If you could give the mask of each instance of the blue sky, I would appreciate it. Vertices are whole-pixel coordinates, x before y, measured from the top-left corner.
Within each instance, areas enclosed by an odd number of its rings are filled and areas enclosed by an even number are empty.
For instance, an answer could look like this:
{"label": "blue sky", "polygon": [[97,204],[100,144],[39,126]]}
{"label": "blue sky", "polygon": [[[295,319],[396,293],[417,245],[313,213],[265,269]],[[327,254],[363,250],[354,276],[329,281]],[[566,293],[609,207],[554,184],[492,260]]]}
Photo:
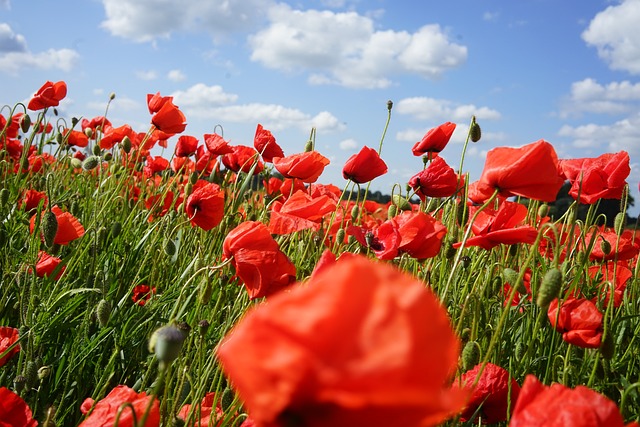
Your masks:
{"label": "blue sky", "polygon": [[561,158],[593,157],[606,152],[629,151],[633,170],[628,180],[637,206],[630,211],[636,215],[640,209],[638,182],[640,178],[640,33],[635,29],[640,21],[640,0],[609,1],[601,0],[472,0],[434,1],[382,0],[238,0],[216,1],[188,0],[34,0],[30,1],[0,0],[0,105],[26,101],[46,81],[66,80],[69,91],[59,110],[63,116],[89,117],[103,114],[110,92],[117,94],[107,115],[116,127],[127,122],[140,132],[149,129],[146,93],[172,94],[189,121],[185,133],[200,138],[220,123],[230,143],[251,145],[257,123],[272,131],[287,155],[302,151],[313,125],[317,128],[316,148],[332,161],[320,180],[344,186],[341,170],[346,159],[365,145],[377,147],[385,123],[387,99],[395,102],[382,153],[390,172],[374,181],[372,188],[388,194],[395,183],[404,187],[409,178],[422,168],[422,160],[411,155],[411,147],[428,129],[449,120],[459,124],[451,142],[442,155],[456,169],[471,114],[475,114],[483,130],[483,140],[469,147],[464,167],[473,180],[479,178],[487,151],[498,146],[519,146],[542,138],[552,143]]}

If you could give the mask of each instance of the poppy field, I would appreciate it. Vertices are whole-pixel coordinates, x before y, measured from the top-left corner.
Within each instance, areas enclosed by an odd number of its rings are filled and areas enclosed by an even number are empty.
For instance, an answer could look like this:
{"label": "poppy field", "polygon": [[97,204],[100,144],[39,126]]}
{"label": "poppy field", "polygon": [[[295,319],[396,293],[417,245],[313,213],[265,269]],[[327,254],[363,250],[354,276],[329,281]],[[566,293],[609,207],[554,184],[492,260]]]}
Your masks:
{"label": "poppy field", "polygon": [[[560,159],[551,143],[541,140],[519,147],[500,147],[489,150],[481,177],[472,183],[464,168],[464,151],[459,165],[449,165],[442,156],[456,125],[448,122],[429,130],[407,155],[419,166],[411,179],[394,187],[386,204],[367,197],[370,182],[388,171],[383,152],[384,131],[378,147],[363,147],[342,166],[345,181],[335,185],[318,182],[330,160],[315,148],[315,130],[297,153],[285,153],[271,132],[258,123],[252,145],[231,145],[222,134],[187,135],[187,118],[170,96],[148,94],[149,131],[138,133],[127,123],[111,123],[108,116],[64,119],[55,111],[69,88],[62,82],[46,82],[25,105],[4,106],[0,113],[0,265],[0,426],[240,426],[244,427],[397,426],[639,426],[640,414],[640,290],[638,281],[640,233],[627,219],[630,159],[625,150],[592,158]],[[597,212],[602,200],[619,200],[621,210],[613,219]],[[572,201],[565,213],[554,212],[554,203],[564,184]],[[480,124],[472,116],[466,146],[483,143]],[[394,107],[387,103],[387,126]]]}

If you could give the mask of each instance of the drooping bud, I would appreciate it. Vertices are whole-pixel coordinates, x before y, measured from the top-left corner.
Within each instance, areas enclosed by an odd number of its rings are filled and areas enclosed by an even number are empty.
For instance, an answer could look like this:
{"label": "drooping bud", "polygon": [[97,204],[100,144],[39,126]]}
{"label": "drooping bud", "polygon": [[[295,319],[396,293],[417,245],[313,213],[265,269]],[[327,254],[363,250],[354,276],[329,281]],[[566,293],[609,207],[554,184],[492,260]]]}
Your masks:
{"label": "drooping bud", "polygon": [[163,250],[166,255],[171,257],[172,256],[177,252],[177,248],[175,243],[172,239],[168,239],[168,238],[164,240],[163,246]]}
{"label": "drooping bud", "polygon": [[394,218],[397,214],[398,209],[396,205],[393,204],[389,206],[387,214],[388,219],[390,219]]}
{"label": "drooping bud", "polygon": [[393,205],[398,206],[396,207],[403,211],[407,211],[412,209],[411,205],[406,198],[403,197],[397,194],[393,194],[392,199]]}
{"label": "drooping bud", "polygon": [[96,317],[100,326],[105,327],[108,323],[110,317],[111,311],[111,306],[110,302],[104,299],[101,299],[98,304],[96,308]]}
{"label": "drooping bud", "polygon": [[82,168],[86,171],[89,171],[99,166],[100,162],[100,157],[96,155],[93,155],[88,157],[84,160],[82,164]]}
{"label": "drooping bud", "polygon": [[465,344],[461,354],[462,362],[462,366],[465,371],[470,369],[479,363],[480,357],[480,347],[476,341],[470,341]]}
{"label": "drooping bud", "polygon": [[602,239],[600,243],[600,247],[602,251],[605,255],[609,255],[611,252],[612,248],[610,242],[604,239]]}
{"label": "drooping bud", "polygon": [[149,350],[155,353],[156,358],[161,362],[165,364],[168,364],[175,360],[179,355],[184,341],[186,337],[186,333],[174,325],[167,325],[156,330],[153,334],[149,342]]}
{"label": "drooping bud", "polygon": [[42,381],[43,380],[48,377],[51,373],[51,367],[46,365],[41,367],[40,367],[37,372],[38,379]]}
{"label": "drooping bud", "polygon": [[471,123],[469,132],[471,141],[475,143],[476,142],[478,142],[481,138],[481,129],[479,125],[476,121],[476,119],[474,115],[472,118],[472,123]]}
{"label": "drooping bud", "polygon": [[543,309],[546,310],[551,302],[558,297],[562,286],[562,282],[563,278],[562,273],[558,268],[552,268],[546,272],[542,280],[538,293],[536,304]]}
{"label": "drooping bud", "polygon": [[4,207],[8,202],[10,196],[10,192],[9,189],[5,188],[2,188],[0,191],[0,207]]}
{"label": "drooping bud", "polygon": [[89,127],[88,127],[84,129],[84,133],[88,138],[92,138],[93,136],[93,129]]}
{"label": "drooping bud", "polygon": [[58,229],[58,221],[55,213],[48,209],[43,215],[41,229],[45,244],[48,248],[52,248]]}
{"label": "drooping bud", "polygon": [[122,140],[120,144],[124,152],[128,154],[131,151],[132,145],[130,138],[127,136],[125,136]]}
{"label": "drooping bud", "polygon": [[31,124],[31,119],[29,115],[27,114],[26,114],[21,118],[20,125],[21,129],[23,133],[27,133],[29,131]]}

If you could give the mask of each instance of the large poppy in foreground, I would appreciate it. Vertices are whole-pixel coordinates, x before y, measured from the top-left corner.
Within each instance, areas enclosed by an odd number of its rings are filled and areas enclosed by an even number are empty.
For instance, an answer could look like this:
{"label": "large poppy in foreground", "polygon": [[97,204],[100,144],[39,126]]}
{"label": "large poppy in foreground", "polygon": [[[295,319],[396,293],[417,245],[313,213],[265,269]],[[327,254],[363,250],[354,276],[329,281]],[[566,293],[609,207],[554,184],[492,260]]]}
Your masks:
{"label": "large poppy in foreground", "polygon": [[224,193],[217,184],[204,181],[198,181],[199,185],[194,189],[187,199],[185,209],[186,213],[189,218],[192,225],[197,226],[207,231],[212,229],[222,221],[224,214]]}
{"label": "large poppy in foreground", "polygon": [[627,184],[626,180],[630,173],[630,160],[629,155],[625,150],[617,153],[607,153],[595,158],[585,158],[561,160],[560,165],[562,172],[571,183],[570,195],[581,203],[586,204],[592,204],[601,199],[620,199]]}
{"label": "large poppy in foreground", "polygon": [[66,97],[67,91],[67,84],[63,81],[59,81],[55,83],[47,81],[33,96],[29,102],[27,108],[30,110],[35,111],[51,107],[55,107],[59,105],[60,101]]}
{"label": "large poppy in foreground", "polygon": [[[123,407],[119,418],[118,427],[132,427],[140,425],[133,422],[135,413],[135,419],[140,422],[146,410],[151,402],[151,406],[144,427],[150,427],[159,426],[160,418],[159,402],[155,396],[148,395],[144,392],[139,393],[128,387],[123,385],[119,385],[111,390],[109,394],[95,404],[89,416],[81,423],[79,427],[109,427],[113,426],[120,407],[127,403],[132,404]],[[83,405],[83,407],[92,406],[93,401],[89,398]]]}
{"label": "large poppy in foreground", "polygon": [[24,400],[17,394],[5,387],[0,387],[0,426],[5,427],[35,427],[39,424],[33,417],[32,411]]}
{"label": "large poppy in foreground", "polygon": [[452,329],[446,312],[434,294],[420,281],[390,265],[375,262],[361,256],[350,256],[328,266],[303,285],[296,286],[289,292],[279,293],[247,314],[218,347],[217,353],[231,384],[235,387],[256,425],[274,427],[297,425],[309,427],[343,427],[434,426],[461,410],[466,400],[466,391],[450,389],[448,382],[457,365],[459,342]]}
{"label": "large poppy in foreground", "polygon": [[328,158],[325,157],[316,151],[310,151],[291,155],[284,157],[273,157],[272,161],[276,169],[285,177],[299,179],[306,183],[312,183],[316,181],[330,162]]}

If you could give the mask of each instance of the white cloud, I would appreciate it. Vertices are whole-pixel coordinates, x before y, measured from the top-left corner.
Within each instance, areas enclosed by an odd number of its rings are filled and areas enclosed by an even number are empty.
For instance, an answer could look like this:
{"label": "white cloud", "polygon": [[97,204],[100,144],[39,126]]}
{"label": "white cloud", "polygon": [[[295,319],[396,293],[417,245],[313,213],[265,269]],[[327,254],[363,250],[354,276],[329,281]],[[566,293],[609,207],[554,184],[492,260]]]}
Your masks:
{"label": "white cloud", "polygon": [[640,99],[640,83],[632,83],[628,81],[614,82],[604,85],[591,78],[584,79],[584,80],[572,83],[571,92],[568,99],[564,101],[559,115],[563,118],[585,112],[603,114],[618,114],[636,110],[638,106],[637,104]]}
{"label": "white cloud", "polygon": [[265,128],[275,131],[291,128],[296,128],[307,131],[314,127],[319,130],[326,131],[340,131],[345,129],[345,125],[329,112],[325,111],[320,112],[313,116],[298,109],[286,107],[281,105],[256,103],[229,105],[236,103],[238,95],[226,93],[220,85],[208,86],[202,83],[198,83],[185,91],[178,91],[173,93],[174,101],[188,117],[192,117],[223,122],[246,123],[253,125],[260,122]]}
{"label": "white cloud", "polygon": [[339,147],[341,150],[350,151],[355,150],[358,146],[359,145],[356,140],[355,140],[351,138],[343,140],[339,143]]}
{"label": "white cloud", "polygon": [[59,69],[65,71],[70,71],[78,60],[79,55],[76,51],[69,49],[49,49],[43,52],[35,53],[29,51],[26,40],[22,35],[14,33],[10,26],[4,23],[0,23],[0,72],[4,72],[13,75],[18,74],[21,70],[26,68],[49,69]]}
{"label": "white cloud", "polygon": [[425,97],[412,97],[400,100],[394,107],[394,110],[401,114],[411,115],[415,119],[421,120],[436,121],[440,120],[447,121],[469,121],[474,114],[478,120],[494,120],[498,119],[502,116],[498,111],[485,107],[477,107],[472,104],[459,104],[449,100],[437,99]]}
{"label": "white cloud", "polygon": [[249,43],[252,50],[251,59],[269,68],[290,72],[304,70],[310,73],[309,81],[313,84],[335,84],[357,88],[382,88],[391,85],[390,77],[394,74],[416,74],[426,78],[437,78],[446,71],[466,62],[467,48],[450,41],[444,31],[437,25],[425,25],[413,34],[405,31],[376,30],[373,19],[354,12],[335,13],[331,11],[295,10],[283,3],[271,8],[269,12],[269,26],[249,37]]}
{"label": "white cloud", "polygon": [[157,78],[157,72],[153,70],[140,70],[135,72],[136,77],[142,80],[144,80],[148,81],[153,80]]}
{"label": "white cloud", "polygon": [[172,81],[177,82],[183,81],[186,79],[186,75],[180,70],[178,69],[174,69],[176,70],[171,70],[167,75],[168,79]]}
{"label": "white cloud", "polygon": [[623,0],[619,5],[610,6],[595,16],[590,23],[588,28],[582,33],[582,37],[588,44],[596,47],[600,57],[607,62],[612,69],[628,71],[633,74],[640,74],[640,33],[637,29],[637,24],[640,19],[640,0]]}
{"label": "white cloud", "polygon": [[215,1],[187,0],[178,1],[170,0],[102,0],[105,9],[106,19],[101,25],[113,35],[141,42],[148,42],[160,38],[167,38],[175,31],[205,31],[210,33],[215,37],[221,37],[236,31],[249,29],[258,21],[264,17],[268,8],[272,3],[268,0],[237,0]]}
{"label": "white cloud", "polygon": [[[557,135],[571,139],[573,146],[591,152],[599,154],[606,151],[615,152],[625,150],[629,152],[632,157],[636,156],[640,156],[640,144],[637,143],[640,139],[640,112],[636,114],[612,124],[606,124],[602,125],[592,123],[573,127],[575,126],[564,125],[559,131]],[[584,157],[591,154],[584,154],[580,157]]]}

